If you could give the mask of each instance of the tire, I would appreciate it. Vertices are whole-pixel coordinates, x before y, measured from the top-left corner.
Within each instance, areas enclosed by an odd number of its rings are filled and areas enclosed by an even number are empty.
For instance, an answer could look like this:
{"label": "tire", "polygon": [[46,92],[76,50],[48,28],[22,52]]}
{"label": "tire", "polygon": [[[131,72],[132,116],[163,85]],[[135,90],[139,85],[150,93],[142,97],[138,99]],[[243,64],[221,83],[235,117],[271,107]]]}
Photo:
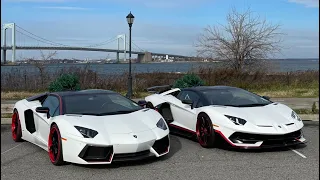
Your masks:
{"label": "tire", "polygon": [[198,141],[201,146],[206,148],[210,148],[215,147],[215,140],[216,138],[214,130],[212,126],[212,122],[208,115],[204,113],[200,113],[198,116],[197,120],[196,129],[196,133]]}
{"label": "tire", "polygon": [[61,137],[59,129],[57,125],[55,124],[50,128],[50,132],[48,140],[48,152],[50,160],[54,165],[59,166],[64,164],[63,158]]}
{"label": "tire", "polygon": [[24,141],[22,139],[22,135],[21,124],[18,111],[15,109],[14,109],[12,117],[12,122],[11,126],[12,138],[15,142],[20,142]]}

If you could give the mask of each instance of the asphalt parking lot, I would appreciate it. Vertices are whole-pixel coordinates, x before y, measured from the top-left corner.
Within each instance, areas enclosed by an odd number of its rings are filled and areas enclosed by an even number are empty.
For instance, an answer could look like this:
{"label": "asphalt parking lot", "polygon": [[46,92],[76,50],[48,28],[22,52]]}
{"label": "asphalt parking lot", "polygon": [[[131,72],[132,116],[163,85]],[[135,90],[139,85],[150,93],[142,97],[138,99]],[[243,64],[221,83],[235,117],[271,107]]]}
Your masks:
{"label": "asphalt parking lot", "polygon": [[305,136],[308,141],[307,146],[302,146],[291,149],[287,148],[264,151],[237,151],[223,148],[207,149],[203,148],[196,142],[177,136],[171,135],[171,149],[170,154],[162,158],[149,160],[111,165],[87,166],[69,164],[58,167],[52,165],[49,159],[47,152],[28,142],[16,143],[12,141],[11,137],[10,126],[6,125],[1,125],[1,179],[31,179],[35,180],[68,179],[150,179],[175,179],[173,180],[197,179],[271,179],[275,180],[280,179],[307,179],[305,180],[319,179],[319,122],[305,122],[304,132]]}

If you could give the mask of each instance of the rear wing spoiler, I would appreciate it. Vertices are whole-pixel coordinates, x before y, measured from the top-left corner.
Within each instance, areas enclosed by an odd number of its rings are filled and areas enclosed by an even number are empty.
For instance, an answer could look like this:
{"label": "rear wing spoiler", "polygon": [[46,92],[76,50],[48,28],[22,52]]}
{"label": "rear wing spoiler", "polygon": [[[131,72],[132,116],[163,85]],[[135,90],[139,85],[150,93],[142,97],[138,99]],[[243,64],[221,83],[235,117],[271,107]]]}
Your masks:
{"label": "rear wing spoiler", "polygon": [[149,93],[159,94],[161,93],[172,89],[173,85],[163,85],[161,86],[156,86],[150,87],[146,89]]}
{"label": "rear wing spoiler", "polygon": [[41,101],[45,98],[46,98],[49,93],[50,92],[47,92],[39,94],[29,97],[25,99],[30,102],[31,101],[36,101],[37,100]]}

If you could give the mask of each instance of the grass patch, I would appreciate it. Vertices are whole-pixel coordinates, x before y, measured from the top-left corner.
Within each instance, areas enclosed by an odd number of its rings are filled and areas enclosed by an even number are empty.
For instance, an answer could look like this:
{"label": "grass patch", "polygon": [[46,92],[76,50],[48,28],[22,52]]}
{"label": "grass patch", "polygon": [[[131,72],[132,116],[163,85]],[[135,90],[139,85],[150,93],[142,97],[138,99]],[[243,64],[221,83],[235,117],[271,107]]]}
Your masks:
{"label": "grass patch", "polygon": [[1,118],[12,118],[12,113],[4,113],[2,114],[1,112]]}
{"label": "grass patch", "polygon": [[317,109],[314,111],[313,111],[310,109],[292,109],[298,114],[319,114],[319,109]]}
{"label": "grass patch", "polygon": [[253,90],[251,91],[255,93],[263,96],[265,95],[274,98],[293,98],[291,97],[300,98],[310,98],[319,97],[319,87],[311,89],[311,88],[306,89],[298,88],[286,88],[274,90]]}
{"label": "grass patch", "polygon": [[[239,72],[228,69],[207,67],[201,67],[190,71],[187,73],[195,73],[204,81],[206,86],[212,86],[221,85],[239,87],[256,93],[260,95],[265,95],[274,98],[290,98],[294,97],[298,98],[315,97],[319,97],[319,71],[310,71],[278,72],[270,73],[262,71],[247,71]],[[79,77],[81,89],[105,89],[112,90],[126,96],[127,89],[128,75],[126,72],[119,74],[109,75],[103,74],[99,74],[88,67],[83,68],[75,67],[61,69],[50,73],[45,71],[42,75],[27,72],[15,67],[9,72],[5,72],[1,73],[1,100],[18,99],[22,99],[42,92],[47,91],[50,83],[54,81],[62,74],[74,74]],[[142,98],[151,94],[145,91],[149,87],[163,85],[173,85],[176,81],[184,75],[184,73],[154,72],[148,73],[133,73],[133,98]]]}
{"label": "grass patch", "polygon": [[23,99],[28,97],[33,96],[42,92],[34,92],[18,91],[10,91],[8,92],[1,92],[1,100],[18,100]]}

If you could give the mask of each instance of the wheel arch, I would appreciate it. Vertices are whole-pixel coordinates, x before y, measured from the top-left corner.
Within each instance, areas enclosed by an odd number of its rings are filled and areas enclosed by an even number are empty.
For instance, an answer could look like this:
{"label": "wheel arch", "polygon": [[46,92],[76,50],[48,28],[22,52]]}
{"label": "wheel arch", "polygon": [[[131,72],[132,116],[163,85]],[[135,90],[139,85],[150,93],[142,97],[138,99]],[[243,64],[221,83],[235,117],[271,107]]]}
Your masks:
{"label": "wheel arch", "polygon": [[209,116],[210,119],[212,123],[217,125],[221,125],[222,122],[220,121],[223,117],[224,116],[220,113],[216,111],[211,108],[204,107],[206,108],[201,109],[197,115],[197,119],[198,118],[200,114],[207,114],[205,115]]}
{"label": "wheel arch", "polygon": [[52,122],[50,126],[51,129],[53,125],[57,125],[58,126],[56,122]]}
{"label": "wheel arch", "polygon": [[64,131],[65,133],[65,128],[66,124],[65,126],[64,123],[60,120],[62,119],[60,119],[52,121],[50,125],[50,130],[55,124],[59,130],[61,137],[64,137],[65,135]]}
{"label": "wheel arch", "polygon": [[205,107],[199,111],[198,116],[197,114],[197,118],[200,113],[206,113],[209,117],[212,123],[213,124],[219,127],[223,126],[224,127],[230,128],[234,128],[234,124],[229,120],[228,119],[223,113],[218,111],[211,107]]}
{"label": "wheel arch", "polygon": [[21,100],[15,103],[13,108],[12,109],[12,113],[13,115],[14,111],[17,111],[18,115],[19,115],[20,123],[22,131],[22,138],[25,139],[26,133],[24,130],[26,130],[25,115],[25,111],[29,109],[29,107],[27,107]]}

